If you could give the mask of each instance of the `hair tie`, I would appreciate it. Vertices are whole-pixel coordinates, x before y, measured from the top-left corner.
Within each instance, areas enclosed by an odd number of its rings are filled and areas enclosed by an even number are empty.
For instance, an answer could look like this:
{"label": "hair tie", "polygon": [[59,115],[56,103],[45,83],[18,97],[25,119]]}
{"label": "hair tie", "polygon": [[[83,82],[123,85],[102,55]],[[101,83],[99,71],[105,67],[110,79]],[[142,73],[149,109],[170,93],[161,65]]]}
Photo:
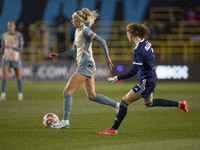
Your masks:
{"label": "hair tie", "polygon": [[87,14],[83,9],[82,11],[86,16]]}

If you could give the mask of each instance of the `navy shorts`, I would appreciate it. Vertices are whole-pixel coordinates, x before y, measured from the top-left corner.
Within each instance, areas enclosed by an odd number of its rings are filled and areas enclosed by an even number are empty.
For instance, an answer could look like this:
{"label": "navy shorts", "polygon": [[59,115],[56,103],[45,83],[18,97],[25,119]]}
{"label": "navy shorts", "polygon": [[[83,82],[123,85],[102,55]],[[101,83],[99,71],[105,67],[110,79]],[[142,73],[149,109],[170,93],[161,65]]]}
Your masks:
{"label": "navy shorts", "polygon": [[153,93],[156,86],[157,79],[156,77],[152,77],[150,78],[144,79],[140,81],[140,83],[133,87],[132,90],[137,94],[141,95],[141,97],[147,99],[151,94],[152,93]]}

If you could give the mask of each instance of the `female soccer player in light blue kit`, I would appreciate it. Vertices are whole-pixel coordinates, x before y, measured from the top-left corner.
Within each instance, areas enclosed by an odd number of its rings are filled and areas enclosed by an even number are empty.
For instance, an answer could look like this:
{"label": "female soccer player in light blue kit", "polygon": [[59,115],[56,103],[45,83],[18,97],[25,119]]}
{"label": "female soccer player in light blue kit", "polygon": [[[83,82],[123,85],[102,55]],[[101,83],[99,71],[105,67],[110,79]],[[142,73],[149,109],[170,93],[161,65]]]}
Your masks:
{"label": "female soccer player in light blue kit", "polygon": [[134,52],[133,65],[131,69],[127,72],[123,74],[116,76],[108,78],[108,81],[113,82],[115,82],[119,80],[124,80],[129,78],[137,74],[138,72],[138,78],[139,76],[140,83],[133,87],[122,99],[120,103],[119,111],[115,118],[115,120],[113,126],[104,131],[98,133],[101,134],[118,134],[117,130],[125,117],[127,113],[127,109],[128,105],[140,99],[141,98],[144,100],[145,106],[150,107],[160,106],[165,107],[178,107],[184,111],[185,112],[189,111],[188,110],[186,101],[182,101],[180,102],[162,99],[153,99],[153,95],[154,89],[156,86],[157,78],[155,70],[155,57],[151,43],[147,41],[149,34],[149,29],[145,26],[146,25],[133,23],[128,25],[126,29],[127,31],[127,36],[129,40],[129,42],[137,44],[135,45]]}
{"label": "female soccer player in light blue kit", "polygon": [[7,81],[8,75],[10,68],[14,68],[16,78],[17,82],[18,94],[18,99],[19,101],[23,100],[22,82],[21,75],[21,62],[20,53],[23,49],[24,40],[23,39],[23,35],[19,32],[15,30],[16,26],[14,21],[9,21],[7,26],[8,28],[8,32],[4,33],[2,37],[2,45],[1,54],[2,76],[1,95],[0,100],[6,100],[6,91]]}
{"label": "female soccer player in light blue kit", "polygon": [[76,29],[75,34],[75,38],[72,50],[62,53],[56,53],[52,51],[50,51],[49,56],[52,57],[59,57],[72,55],[76,55],[76,59],[77,61],[78,67],[75,72],[69,80],[63,92],[64,96],[64,111],[63,120],[59,122],[59,123],[52,126],[52,128],[69,128],[69,120],[70,112],[72,105],[72,95],[76,89],[77,90],[83,83],[87,97],[88,96],[89,100],[114,107],[118,112],[119,104],[117,102],[103,95],[95,93],[95,80],[94,78],[96,70],[96,66],[94,60],[92,52],[92,40],[95,40],[101,43],[102,46],[106,57],[106,62],[110,70],[112,69],[113,65],[110,58],[109,57],[108,49],[105,40],[92,31],[90,28],[86,27],[84,23],[86,22],[90,22],[91,26],[94,22],[94,21],[98,16],[97,12],[95,11],[91,11],[86,8],[84,8],[80,11],[76,11],[72,16],[72,23],[73,25]]}

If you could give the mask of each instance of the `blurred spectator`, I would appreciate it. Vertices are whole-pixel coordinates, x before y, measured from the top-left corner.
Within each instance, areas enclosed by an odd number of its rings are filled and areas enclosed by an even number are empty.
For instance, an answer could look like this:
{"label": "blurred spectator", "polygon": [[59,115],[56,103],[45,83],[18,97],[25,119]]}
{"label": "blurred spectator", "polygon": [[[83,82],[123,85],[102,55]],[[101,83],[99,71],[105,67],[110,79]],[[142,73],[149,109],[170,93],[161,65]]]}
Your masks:
{"label": "blurred spectator", "polygon": [[167,21],[165,22],[163,21],[161,22],[162,21],[158,22],[157,27],[157,33],[158,37],[157,40],[161,40],[165,39],[167,33],[168,34],[170,31],[169,26]]}
{"label": "blurred spectator", "polygon": [[24,47],[27,47],[28,42],[26,41],[29,41],[28,34],[27,33],[29,32],[25,31],[24,24],[24,22],[19,22],[17,25],[17,30],[22,33],[22,34],[24,38],[25,44],[24,42]]}
{"label": "blurred spectator", "polygon": [[119,26],[118,33],[118,38],[121,39],[122,39],[125,34],[126,36],[126,29],[125,31],[126,28],[124,24],[122,24]]}
{"label": "blurred spectator", "polygon": [[157,32],[157,28],[154,22],[150,22],[148,23],[148,27],[150,31],[149,41],[150,40],[158,40],[156,38]]}
{"label": "blurred spectator", "polygon": [[66,45],[65,42],[66,38],[65,40],[65,20],[66,20],[64,15],[63,14],[59,14],[59,17],[58,15],[56,22],[57,32],[58,48],[57,46],[58,52],[64,52],[66,48],[65,45]]}
{"label": "blurred spectator", "polygon": [[181,9],[181,14],[182,12],[183,19],[189,21],[190,23],[194,23],[199,17],[198,11],[197,13],[195,6],[196,8],[196,6],[193,0],[184,0],[183,5]]}

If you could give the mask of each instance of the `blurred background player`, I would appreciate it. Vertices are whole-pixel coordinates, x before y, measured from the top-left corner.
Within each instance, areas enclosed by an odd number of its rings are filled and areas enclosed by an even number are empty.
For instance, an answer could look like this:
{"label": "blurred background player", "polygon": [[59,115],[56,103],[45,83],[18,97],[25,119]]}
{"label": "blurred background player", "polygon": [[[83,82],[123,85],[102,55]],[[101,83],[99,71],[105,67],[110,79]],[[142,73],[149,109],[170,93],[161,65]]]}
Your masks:
{"label": "blurred background player", "polygon": [[127,109],[128,105],[140,99],[141,98],[143,98],[145,106],[150,107],[160,106],[165,107],[178,107],[184,111],[184,112],[188,112],[186,101],[184,101],[178,102],[169,100],[161,99],[153,99],[153,95],[154,89],[156,86],[157,78],[155,70],[155,57],[154,52],[152,46],[152,44],[147,41],[147,40],[149,36],[149,30],[145,25],[141,24],[138,24],[132,23],[127,26],[126,30],[127,32],[127,36],[130,43],[135,43],[136,45],[134,49],[134,53],[133,64],[132,69],[127,72],[123,74],[116,76],[108,78],[108,81],[113,82],[130,78],[138,73],[138,78],[139,76],[140,83],[133,87],[122,99],[120,103],[119,111],[115,118],[114,124],[113,124],[112,128],[109,128],[106,130],[98,133],[101,134],[118,134],[117,130],[127,113]]}
{"label": "blurred background player", "polygon": [[[109,59],[109,54],[107,46],[106,41],[91,30],[91,29],[87,27],[92,25],[97,17],[98,17],[98,13],[95,11],[91,11],[86,8],[81,9],[83,10],[77,11],[72,15],[72,23],[75,28],[76,28],[75,34],[75,38],[72,50],[62,53],[58,53],[51,51],[50,50],[49,56],[52,57],[59,57],[72,55],[76,55],[76,59],[77,61],[78,67],[76,71],[71,77],[68,82],[63,92],[64,96],[64,111],[63,120],[61,121],[57,124],[52,126],[52,128],[69,128],[69,120],[70,112],[72,105],[72,94],[83,84],[87,96],[89,100],[103,104],[112,106],[118,110],[119,104],[113,100],[103,95],[95,93],[95,80],[94,78],[96,70],[96,66],[94,60],[92,50],[92,40],[95,40],[101,43],[102,46],[106,57],[106,62],[108,66],[109,69],[112,70],[113,65],[110,58]],[[86,22],[90,22],[90,25],[87,24],[87,26],[84,23]]]}
{"label": "blurred background player", "polygon": [[1,91],[1,95],[0,100],[6,100],[6,94],[7,80],[10,68],[14,68],[16,80],[17,80],[18,95],[18,99],[19,101],[23,100],[22,82],[21,75],[21,62],[20,53],[23,49],[24,40],[23,39],[23,35],[19,32],[15,30],[16,26],[14,21],[9,21],[7,25],[8,31],[9,32],[5,32],[2,36],[2,47],[1,52],[2,78]]}

